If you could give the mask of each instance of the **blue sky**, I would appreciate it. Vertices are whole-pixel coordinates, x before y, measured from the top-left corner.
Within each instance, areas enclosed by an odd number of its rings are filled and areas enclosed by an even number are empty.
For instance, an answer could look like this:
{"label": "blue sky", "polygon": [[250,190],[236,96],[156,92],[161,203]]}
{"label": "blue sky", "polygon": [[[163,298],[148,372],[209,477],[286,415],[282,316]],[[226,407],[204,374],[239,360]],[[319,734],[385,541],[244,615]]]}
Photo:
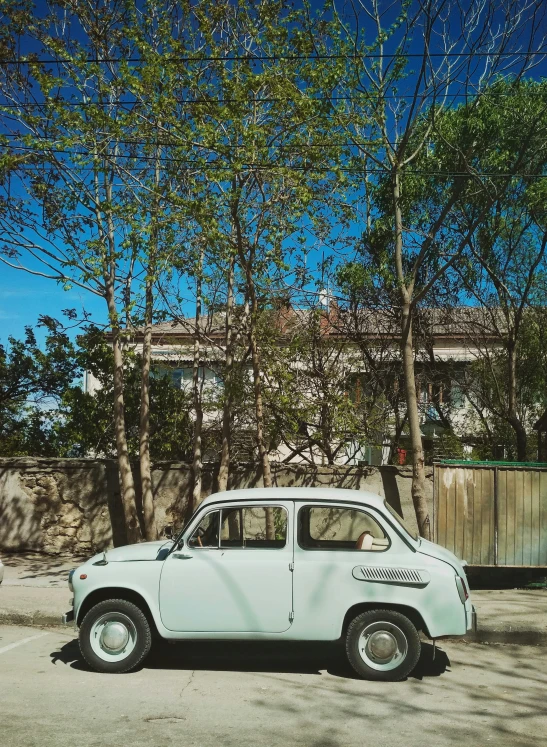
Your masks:
{"label": "blue sky", "polygon": [[[34,326],[40,315],[47,315],[62,319],[62,309],[73,308],[80,314],[84,308],[90,314],[96,323],[103,323],[105,319],[104,307],[105,301],[75,287],[67,291],[50,280],[1,266],[0,271],[0,343],[5,344],[10,335],[19,338],[24,335],[25,326]],[[38,329],[38,340],[42,337]]]}

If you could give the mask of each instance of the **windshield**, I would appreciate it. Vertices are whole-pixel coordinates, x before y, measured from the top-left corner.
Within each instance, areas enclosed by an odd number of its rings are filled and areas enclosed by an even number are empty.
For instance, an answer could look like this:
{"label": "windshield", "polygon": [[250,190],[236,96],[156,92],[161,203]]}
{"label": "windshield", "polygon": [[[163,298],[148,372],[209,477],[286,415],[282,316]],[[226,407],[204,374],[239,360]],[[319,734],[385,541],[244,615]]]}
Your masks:
{"label": "windshield", "polygon": [[413,540],[417,541],[418,537],[417,533],[412,529],[411,529],[401,516],[387,503],[387,499],[383,502],[385,506],[388,511],[399,524],[405,529],[406,533],[410,535]]}

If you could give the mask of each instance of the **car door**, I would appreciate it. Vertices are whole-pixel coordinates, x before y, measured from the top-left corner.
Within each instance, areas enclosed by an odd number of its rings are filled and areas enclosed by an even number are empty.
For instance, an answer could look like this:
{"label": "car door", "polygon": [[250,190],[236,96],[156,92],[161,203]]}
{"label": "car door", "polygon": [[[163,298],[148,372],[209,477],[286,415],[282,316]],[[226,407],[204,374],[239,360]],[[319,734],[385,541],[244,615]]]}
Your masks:
{"label": "car door", "polygon": [[342,621],[346,611],[357,602],[374,602],[381,592],[383,601],[399,601],[398,588],[363,582],[359,568],[400,567],[408,562],[408,549],[396,534],[386,524],[385,519],[365,506],[316,501],[312,503],[295,502],[295,517],[297,540],[295,545],[294,596],[294,633],[319,640],[336,639],[340,634]]}
{"label": "car door", "polygon": [[171,553],[164,562],[160,582],[159,604],[162,623],[170,630],[181,632],[241,633],[280,633],[290,628],[292,617],[292,563],[293,559],[292,502],[277,502],[272,504],[260,503],[211,507],[197,518],[184,536],[182,547]]}

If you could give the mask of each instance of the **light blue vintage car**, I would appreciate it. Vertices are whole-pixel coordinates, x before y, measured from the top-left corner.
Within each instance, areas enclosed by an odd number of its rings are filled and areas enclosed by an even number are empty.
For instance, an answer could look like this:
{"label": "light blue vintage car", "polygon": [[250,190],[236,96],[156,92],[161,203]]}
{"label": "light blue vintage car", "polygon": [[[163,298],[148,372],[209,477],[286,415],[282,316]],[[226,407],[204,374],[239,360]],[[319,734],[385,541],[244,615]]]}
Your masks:
{"label": "light blue vintage car", "polygon": [[148,654],[154,635],[171,641],[191,639],[240,639],[328,641],[344,639],[349,662],[360,676],[378,680],[400,680],[412,671],[420,656],[419,630],[430,638],[465,635],[475,622],[465,573],[460,561],[448,550],[415,536],[386,502],[372,493],[339,489],[273,488],[238,490],[211,495],[203,501],[177,539],[121,547],[96,556],[70,574],[69,585],[74,594],[74,611],[65,615],[65,623],[74,620],[79,629],[80,648],[87,663],[97,671],[119,673],[136,668]]}

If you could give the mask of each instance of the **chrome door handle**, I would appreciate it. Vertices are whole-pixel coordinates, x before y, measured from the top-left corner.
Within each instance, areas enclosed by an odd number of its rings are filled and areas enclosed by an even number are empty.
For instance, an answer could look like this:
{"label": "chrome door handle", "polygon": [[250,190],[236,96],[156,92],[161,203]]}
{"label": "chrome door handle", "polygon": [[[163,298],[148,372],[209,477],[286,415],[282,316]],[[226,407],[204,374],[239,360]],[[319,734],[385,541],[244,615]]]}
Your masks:
{"label": "chrome door handle", "polygon": [[173,558],[184,560],[188,559],[192,559],[194,557],[191,555],[184,554],[180,553],[173,553]]}

